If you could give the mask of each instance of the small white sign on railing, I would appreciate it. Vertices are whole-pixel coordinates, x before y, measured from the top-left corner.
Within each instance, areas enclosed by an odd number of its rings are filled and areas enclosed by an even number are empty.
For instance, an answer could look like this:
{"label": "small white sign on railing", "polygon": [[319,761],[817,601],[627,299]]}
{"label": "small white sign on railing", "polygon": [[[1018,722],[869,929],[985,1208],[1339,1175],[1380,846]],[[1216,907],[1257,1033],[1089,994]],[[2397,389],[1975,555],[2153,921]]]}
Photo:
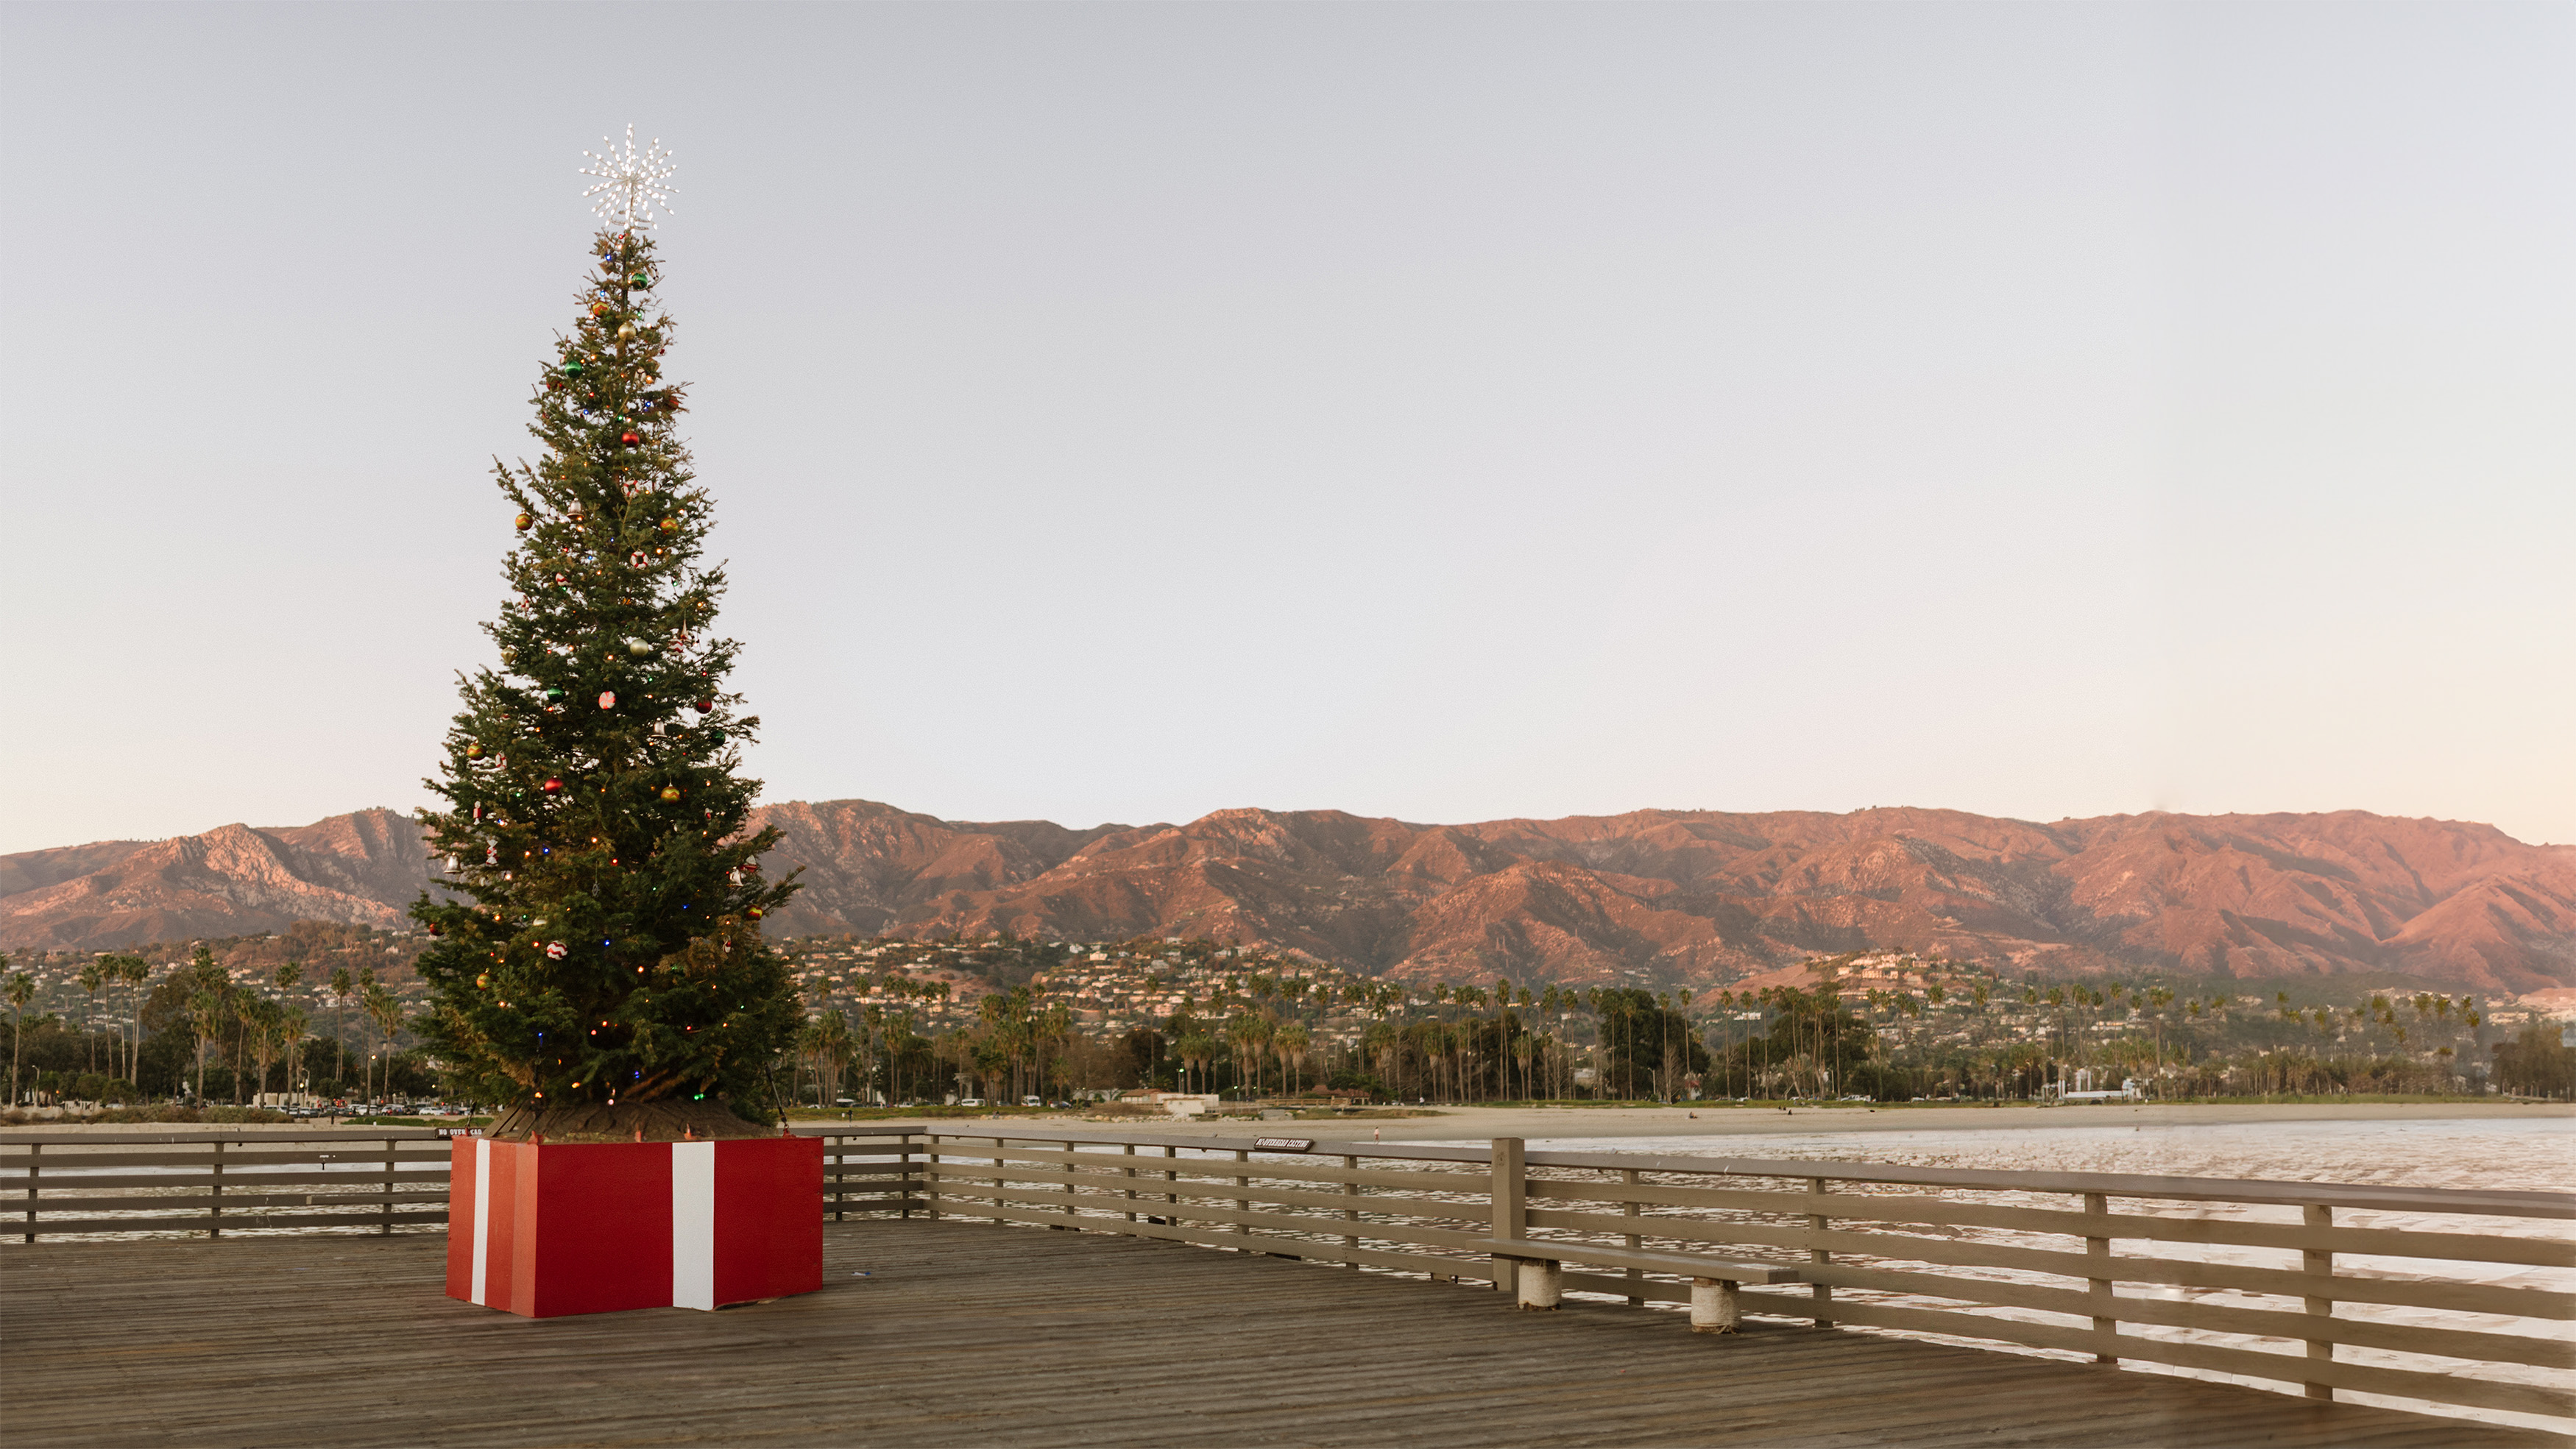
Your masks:
{"label": "small white sign on railing", "polygon": [[1255,1140],[1255,1150],[1272,1152],[1295,1153],[1310,1152],[1315,1145],[1315,1139],[1276,1137],[1260,1137]]}

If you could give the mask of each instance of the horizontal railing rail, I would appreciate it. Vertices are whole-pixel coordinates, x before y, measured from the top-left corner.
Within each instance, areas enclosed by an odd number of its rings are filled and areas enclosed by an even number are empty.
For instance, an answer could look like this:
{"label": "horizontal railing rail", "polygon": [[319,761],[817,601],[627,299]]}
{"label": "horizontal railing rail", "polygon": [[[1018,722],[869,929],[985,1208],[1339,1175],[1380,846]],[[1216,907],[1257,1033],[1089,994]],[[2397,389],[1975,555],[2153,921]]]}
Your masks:
{"label": "horizontal railing rail", "polygon": [[[2314,1398],[2357,1391],[2472,1409],[2574,1418],[2576,1241],[2559,1225],[2576,1218],[2576,1194],[2074,1173],[1953,1170],[1844,1162],[1525,1151],[1522,1143],[1408,1145],[1095,1131],[958,1130],[915,1123],[798,1127],[824,1143],[823,1213],[939,1218],[1115,1233],[1516,1289],[1527,1272],[1546,1292],[1606,1295],[1632,1304],[1691,1303],[1731,1266],[1772,1270],[1725,1284],[1726,1313],[1935,1335],[2296,1385]],[[24,1215],[11,1236],[317,1231],[407,1232],[444,1226],[449,1146],[434,1129],[341,1129],[286,1133],[0,1134],[0,1210]]]}

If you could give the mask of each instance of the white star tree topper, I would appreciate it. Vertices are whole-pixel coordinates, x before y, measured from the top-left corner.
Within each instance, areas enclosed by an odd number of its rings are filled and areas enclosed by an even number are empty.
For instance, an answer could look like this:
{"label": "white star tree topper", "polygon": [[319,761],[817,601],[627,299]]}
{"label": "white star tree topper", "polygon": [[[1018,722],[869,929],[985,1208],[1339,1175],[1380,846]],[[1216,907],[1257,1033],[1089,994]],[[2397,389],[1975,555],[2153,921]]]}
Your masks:
{"label": "white star tree topper", "polygon": [[621,157],[612,138],[604,138],[605,155],[582,152],[590,163],[577,174],[600,178],[582,194],[594,198],[593,210],[605,224],[620,230],[650,229],[656,224],[655,207],[667,214],[673,211],[667,179],[676,172],[674,158],[654,139],[646,150],[638,153],[630,123]]}

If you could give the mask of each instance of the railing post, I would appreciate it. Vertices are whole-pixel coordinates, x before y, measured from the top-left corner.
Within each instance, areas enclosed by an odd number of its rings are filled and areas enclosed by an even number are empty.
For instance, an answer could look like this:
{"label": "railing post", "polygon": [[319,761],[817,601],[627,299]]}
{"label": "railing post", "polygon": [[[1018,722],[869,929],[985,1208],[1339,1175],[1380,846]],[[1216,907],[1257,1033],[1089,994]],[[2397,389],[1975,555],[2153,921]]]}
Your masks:
{"label": "railing post", "polygon": [[210,1239],[219,1239],[221,1235],[223,1151],[225,1143],[220,1139],[213,1142],[213,1158],[211,1172]]}
{"label": "railing post", "polygon": [[[1232,1200],[1237,1214],[1247,1212],[1249,1207],[1249,1196],[1238,1196]],[[1239,1220],[1232,1225],[1232,1231],[1239,1236],[1250,1236],[1249,1225]],[[1236,1175],[1233,1184],[1239,1189],[1248,1189],[1249,1176]],[[1238,1164],[1248,1162],[1249,1152],[1244,1149],[1235,1149],[1234,1156]]]}
{"label": "railing post", "polygon": [[912,1215],[915,1198],[915,1183],[913,1143],[914,1134],[906,1132],[898,1136],[896,1153],[898,1206],[899,1219],[909,1220]]}
{"label": "railing post", "polygon": [[41,1170],[41,1143],[31,1143],[29,1147],[28,1179],[25,1191],[26,1201],[24,1242],[33,1244],[38,1239],[39,1181]]}
{"label": "railing post", "polygon": [[398,1164],[396,1153],[398,1139],[386,1138],[385,1143],[384,1177],[382,1190],[384,1195],[379,1236],[390,1236],[394,1224],[394,1196]]}
{"label": "railing post", "polygon": [[1123,1190],[1122,1196],[1131,1205],[1124,1215],[1126,1221],[1132,1224],[1137,1220],[1137,1215],[1132,1206],[1137,1194],[1132,1184],[1137,1172],[1132,1160],[1136,1154],[1136,1145],[1132,1142],[1124,1145],[1123,1153],[1128,1160],[1122,1171],[1122,1175],[1130,1185]]}
{"label": "railing post", "polygon": [[844,1221],[844,1198],[846,1159],[846,1139],[827,1131],[823,1134],[827,1145],[827,1166],[828,1200],[832,1221],[837,1222]]}
{"label": "railing post", "polygon": [[[1623,1201],[1623,1217],[1634,1218],[1641,1216],[1641,1203],[1632,1197]],[[1623,1241],[1629,1251],[1639,1251],[1642,1246],[1642,1235],[1633,1232],[1625,1235]],[[1641,1181],[1641,1175],[1638,1169],[1622,1169],[1625,1186],[1633,1188]],[[1624,1269],[1624,1276],[1632,1282],[1641,1283],[1645,1277],[1643,1269],[1633,1268]],[[1626,1299],[1628,1306],[1643,1306],[1645,1298],[1633,1294]]]}
{"label": "railing post", "polygon": [[[2335,1302],[2332,1285],[2334,1255],[2331,1249],[2303,1249],[2303,1269],[2308,1274],[2324,1280],[2324,1296],[2306,1296],[2304,1303],[2306,1314],[2332,1318]],[[2303,1207],[2303,1225],[2313,1233],[2332,1228],[2333,1210],[2330,1206],[2307,1205]],[[2336,1345],[2330,1337],[2306,1340],[2306,1357],[2312,1361],[2332,1362]],[[2331,1384],[2306,1382],[2305,1397],[2331,1401],[2335,1395]]]}
{"label": "railing post", "polygon": [[941,1161],[938,1146],[938,1134],[926,1130],[923,1134],[923,1155],[924,1203],[926,1220],[935,1221],[939,1220],[942,1189],[942,1179],[938,1171]]}
{"label": "railing post", "polygon": [[[1490,1140],[1492,1235],[1498,1241],[1524,1238],[1527,1225],[1526,1198],[1526,1139],[1511,1137]],[[1500,1291],[1517,1294],[1520,1264],[1515,1258],[1498,1256],[1495,1261],[1495,1287]]]}
{"label": "railing post", "polygon": [[[1355,1202],[1360,1195],[1360,1186],[1355,1179],[1360,1159],[1354,1155],[1344,1155],[1341,1160],[1345,1171],[1354,1176],[1343,1183],[1342,1197]],[[1357,1234],[1346,1233],[1342,1239],[1346,1254],[1345,1261],[1348,1266],[1357,1267],[1356,1253],[1359,1241]],[[1341,1216],[1346,1223],[1358,1223],[1359,1210],[1355,1206],[1343,1208]]]}
{"label": "railing post", "polygon": [[[2088,1280],[2088,1294],[2093,1312],[2092,1323],[2095,1332],[2105,1340],[2106,1348],[2116,1347],[2117,1321],[2110,1265],[2111,1243],[2107,1221],[2100,1235],[2088,1234],[2085,1239],[2088,1262],[2097,1270]],[[2086,1192],[2083,1196],[2085,1214],[2095,1217],[2108,1217],[2107,1194]],[[2096,1351],[2096,1363],[2116,1364],[2119,1356],[2114,1352]]]}
{"label": "railing post", "polygon": [[[1178,1174],[1176,1170],[1167,1168],[1163,1175],[1167,1183],[1175,1185],[1175,1190],[1167,1191],[1165,1198],[1167,1206],[1165,1225],[1177,1228],[1177,1197],[1176,1186]],[[1168,1161],[1177,1157],[1177,1147],[1166,1143],[1162,1154]]]}
{"label": "railing post", "polygon": [[1080,1215],[1078,1205],[1074,1200],[1078,1194],[1074,1176],[1077,1166],[1073,1160],[1076,1144],[1072,1141],[1065,1141],[1063,1146],[1068,1159],[1062,1168],[1065,1175],[1064,1191],[1067,1198],[1066,1215],[1070,1220]]}
{"label": "railing post", "polygon": [[994,1155],[992,1161],[996,1174],[993,1180],[993,1205],[997,1214],[990,1219],[993,1224],[1002,1225],[1006,1220],[998,1214],[1003,1205],[1003,1195],[1006,1190],[1005,1174],[1006,1170],[1005,1152],[1006,1138],[996,1137],[994,1141]]}
{"label": "railing post", "polygon": [[[1829,1284],[1818,1282],[1811,1285],[1811,1295],[1814,1305],[1814,1326],[1821,1329],[1832,1328],[1834,1321],[1830,1315],[1831,1289]],[[1826,1213],[1811,1213],[1807,1219],[1811,1233],[1818,1241],[1829,1226],[1830,1218]],[[1823,1266],[1830,1263],[1830,1251],[1819,1245],[1811,1245],[1809,1259],[1810,1265]],[[1826,1194],[1828,1178],[1808,1178],[1809,1193],[1820,1198]]]}

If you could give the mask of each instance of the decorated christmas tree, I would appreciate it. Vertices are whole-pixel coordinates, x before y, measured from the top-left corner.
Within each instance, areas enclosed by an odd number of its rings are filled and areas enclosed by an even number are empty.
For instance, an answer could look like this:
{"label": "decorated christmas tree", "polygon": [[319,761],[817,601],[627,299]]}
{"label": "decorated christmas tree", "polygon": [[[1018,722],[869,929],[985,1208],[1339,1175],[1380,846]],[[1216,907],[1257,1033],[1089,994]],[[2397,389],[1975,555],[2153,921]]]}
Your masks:
{"label": "decorated christmas tree", "polygon": [[454,899],[421,898],[412,913],[437,940],[418,963],[435,999],[416,1029],[445,1065],[451,1091],[504,1106],[491,1135],[578,1141],[757,1135],[774,1116],[771,1068],[802,1016],[782,959],[762,941],[760,923],[795,887],[763,880],[757,863],[778,832],[746,830],[758,783],[736,773],[759,723],[724,686],[739,646],[713,632],[725,575],[700,563],[714,504],[695,480],[677,426],[685,389],[664,375],[673,324],[654,302],[661,276],[650,229],[669,169],[657,145],[639,156],[629,132],[626,156],[593,157],[604,221],[575,322],[535,385],[537,463],[495,466],[519,537],[504,566],[512,596],[488,625],[501,665],[465,676],[440,775],[427,783],[446,803],[423,818]]}

